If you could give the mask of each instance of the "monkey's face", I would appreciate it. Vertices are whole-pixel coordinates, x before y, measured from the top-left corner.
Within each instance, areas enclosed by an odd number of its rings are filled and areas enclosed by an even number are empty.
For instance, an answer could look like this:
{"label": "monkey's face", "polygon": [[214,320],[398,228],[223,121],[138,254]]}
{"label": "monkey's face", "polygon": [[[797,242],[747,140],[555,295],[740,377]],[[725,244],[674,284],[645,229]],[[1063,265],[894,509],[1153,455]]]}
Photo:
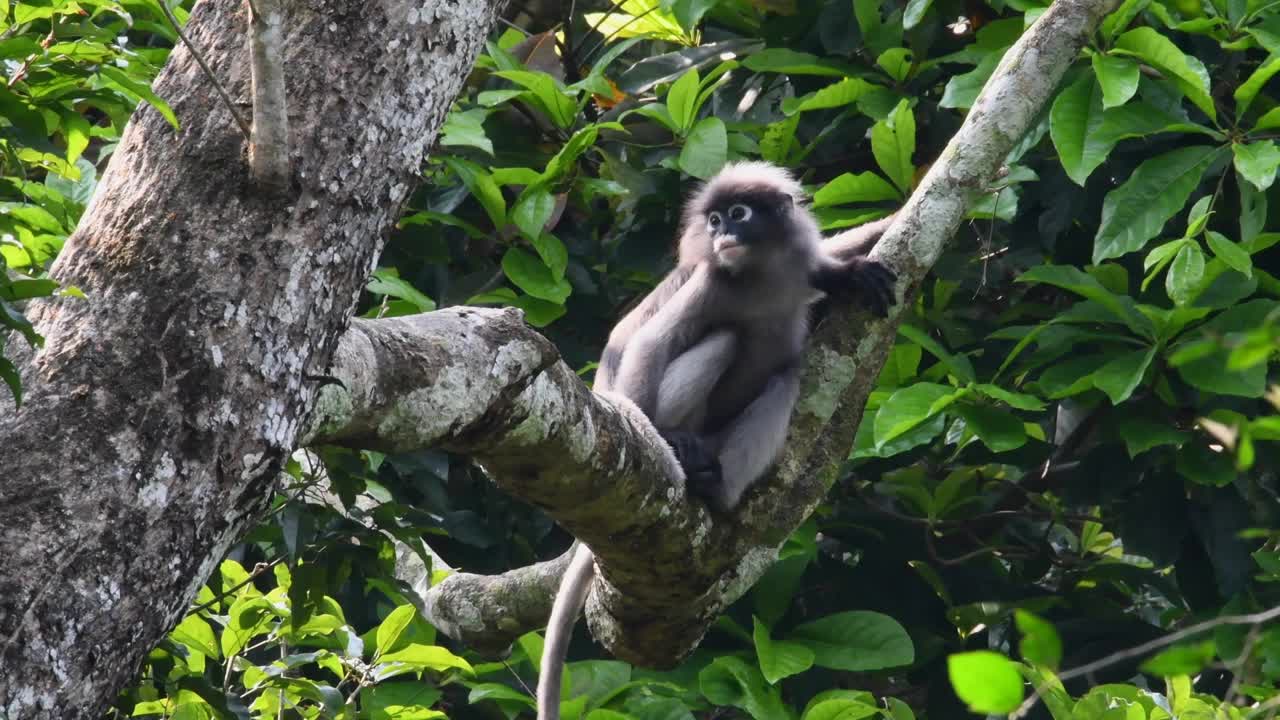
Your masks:
{"label": "monkey's face", "polygon": [[771,261],[784,251],[789,237],[788,222],[792,206],[791,195],[773,190],[752,191],[748,190],[713,198],[705,213],[706,231],[711,243],[714,257],[718,265],[734,270]]}

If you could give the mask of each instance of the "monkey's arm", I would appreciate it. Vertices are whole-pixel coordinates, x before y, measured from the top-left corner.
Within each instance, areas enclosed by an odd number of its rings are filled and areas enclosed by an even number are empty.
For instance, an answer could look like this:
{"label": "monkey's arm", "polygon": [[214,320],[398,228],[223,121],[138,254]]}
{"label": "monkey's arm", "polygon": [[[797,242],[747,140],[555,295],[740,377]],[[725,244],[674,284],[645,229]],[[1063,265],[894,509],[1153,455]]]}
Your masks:
{"label": "monkey's arm", "polygon": [[617,366],[616,377],[611,378],[609,390],[630,398],[649,419],[655,419],[660,386],[670,363],[706,334],[714,308],[714,289],[704,265],[697,265],[687,279],[653,315],[639,327],[626,343]]}
{"label": "monkey's arm", "polygon": [[896,217],[897,211],[887,217],[852,228],[824,240],[820,246],[824,256],[840,261],[846,261],[851,258],[864,256],[868,254]]}
{"label": "monkey's arm", "polygon": [[625,350],[630,340],[640,328],[658,312],[680,289],[692,274],[693,266],[677,266],[634,308],[628,313],[614,326],[600,360],[593,383],[593,389],[600,392],[607,391],[612,388]]}
{"label": "monkey's arm", "polygon": [[880,263],[864,257],[852,257],[843,261],[822,257],[810,274],[810,282],[813,287],[827,295],[837,297],[854,296],[866,304],[872,313],[884,318],[895,301],[893,286],[897,275]]}
{"label": "monkey's arm", "polygon": [[691,491],[703,496],[715,510],[726,511],[736,506],[745,490],[768,471],[784,447],[791,414],[799,393],[800,366],[795,363],[776,373],[757,397],[717,435],[718,457],[722,472],[720,482],[713,486],[690,486]]}

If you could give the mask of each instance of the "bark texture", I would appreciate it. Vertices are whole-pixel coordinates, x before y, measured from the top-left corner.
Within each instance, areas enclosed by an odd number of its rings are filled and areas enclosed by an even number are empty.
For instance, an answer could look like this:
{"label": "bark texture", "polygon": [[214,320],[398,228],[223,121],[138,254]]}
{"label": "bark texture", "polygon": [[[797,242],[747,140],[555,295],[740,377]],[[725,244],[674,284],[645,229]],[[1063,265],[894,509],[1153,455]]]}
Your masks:
{"label": "bark texture", "polygon": [[[323,373],[399,207],[417,181],[424,154],[485,39],[500,0],[317,0],[292,4],[282,51],[288,75],[293,172],[283,197],[258,192],[250,180],[243,137],[184,47],[176,50],[154,86],[182,122],[177,132],[149,107],[136,112],[79,227],[56,262],[56,279],[83,288],[89,299],[36,302],[29,312],[47,344],[15,357],[29,395],[20,411],[0,399],[0,556],[0,716],[28,719],[98,717],[152,646],[168,631],[227,548],[259,515],[276,472],[295,444],[316,384],[307,376]],[[197,4],[187,29],[229,91],[247,108],[250,92],[246,9],[243,0],[207,0]]]}
{"label": "bark texture", "polygon": [[[839,307],[816,330],[784,455],[773,477],[751,492],[733,517],[713,517],[700,503],[686,504],[682,476],[646,420],[592,396],[543,340],[506,311],[454,309],[411,318],[355,323],[341,343],[334,369],[346,389],[326,388],[317,440],[401,450],[437,445],[475,456],[503,489],[542,507],[595,552],[600,570],[585,611],[594,636],[618,657],[644,666],[670,666],[695,648],[712,619],[766,571],[780,543],[820,504],[851,444],[868,395],[896,335],[900,315],[957,228],[974,193],[984,191],[1017,141],[1033,126],[1083,45],[1116,0],[1057,0],[1006,54],[964,123],[872,253],[898,272],[900,302],[887,320],[879,321]],[[498,648],[545,623],[553,594],[547,575],[563,570],[562,564],[516,570],[496,578],[458,573],[421,598],[429,618],[449,634],[482,648]],[[495,588],[515,601],[495,603]]]}

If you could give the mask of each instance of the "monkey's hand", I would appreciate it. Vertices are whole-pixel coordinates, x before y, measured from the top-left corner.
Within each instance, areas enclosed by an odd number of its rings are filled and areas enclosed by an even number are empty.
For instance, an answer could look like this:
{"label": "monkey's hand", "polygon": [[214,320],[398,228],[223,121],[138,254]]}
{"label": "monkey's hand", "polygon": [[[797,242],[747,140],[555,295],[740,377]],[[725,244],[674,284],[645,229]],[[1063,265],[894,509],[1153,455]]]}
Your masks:
{"label": "monkey's hand", "polygon": [[879,317],[886,317],[890,306],[895,302],[893,287],[897,275],[881,263],[862,257],[855,257],[839,263],[825,265],[814,271],[811,280],[814,287],[828,295],[838,298],[855,298],[865,303],[871,312]]}
{"label": "monkey's hand", "polygon": [[659,432],[671,447],[686,476],[687,486],[690,493],[705,499],[711,499],[722,482],[721,465],[716,455],[712,453],[699,435],[687,431],[676,430]]}

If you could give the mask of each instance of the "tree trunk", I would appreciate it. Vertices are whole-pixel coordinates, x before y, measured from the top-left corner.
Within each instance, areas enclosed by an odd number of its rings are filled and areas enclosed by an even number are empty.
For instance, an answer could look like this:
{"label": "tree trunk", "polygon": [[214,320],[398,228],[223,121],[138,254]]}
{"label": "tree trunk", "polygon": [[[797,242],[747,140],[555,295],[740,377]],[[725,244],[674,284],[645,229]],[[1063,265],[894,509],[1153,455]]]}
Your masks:
{"label": "tree trunk", "polygon": [[[264,508],[273,478],[295,442],[316,387],[309,376],[322,374],[399,209],[418,179],[421,161],[485,38],[500,0],[329,0],[290,4],[285,53],[290,110],[292,178],[282,196],[266,192],[251,182],[242,135],[185,47],[176,50],[154,86],[182,122],[177,132],[152,108],[140,108],[123,137],[90,207],[55,265],[54,276],[89,296],[33,304],[30,315],[47,341],[42,350],[15,353],[28,397],[20,411],[0,403],[0,554],[0,717],[97,717],[181,614],[215,564]],[[195,6],[189,35],[235,98],[249,98],[247,10],[242,0],[207,0]]]}

